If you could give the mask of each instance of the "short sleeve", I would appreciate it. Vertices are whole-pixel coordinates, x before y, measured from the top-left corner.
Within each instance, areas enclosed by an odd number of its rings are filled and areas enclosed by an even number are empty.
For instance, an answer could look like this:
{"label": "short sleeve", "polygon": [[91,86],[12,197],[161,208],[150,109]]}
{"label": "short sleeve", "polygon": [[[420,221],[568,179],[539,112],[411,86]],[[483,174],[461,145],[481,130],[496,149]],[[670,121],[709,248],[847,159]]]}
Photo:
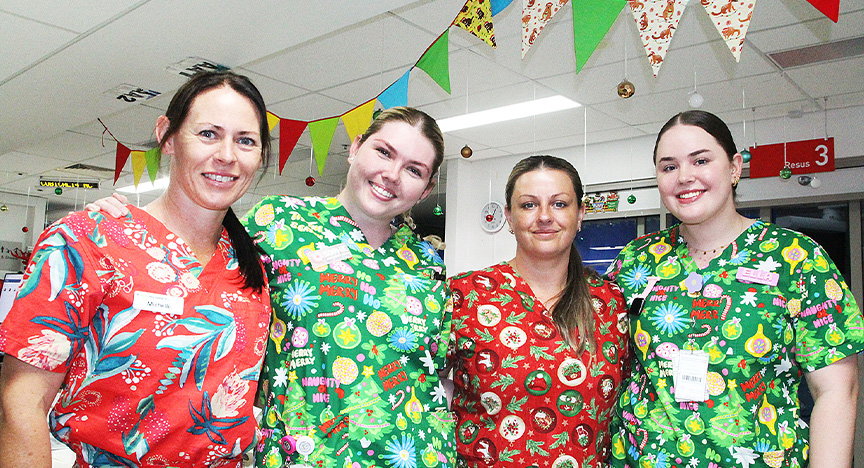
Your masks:
{"label": "short sleeve", "polygon": [[90,231],[98,242],[100,234],[86,214],[75,213],[49,227],[39,238],[25,272],[24,278],[12,307],[0,330],[0,350],[38,368],[56,372],[66,372],[73,358],[83,347],[89,335],[87,331],[103,297],[101,281],[88,256],[87,249],[92,245],[89,240],[83,238]]}
{"label": "short sleeve", "polygon": [[864,321],[860,310],[841,274],[823,248],[804,235],[793,238],[792,243],[785,250],[784,257],[801,258],[801,265],[793,265],[787,262],[781,267],[787,269],[780,275],[790,275],[792,280],[783,286],[788,291],[780,291],[788,295],[787,310],[792,317],[796,333],[796,360],[809,372],[826,366],[836,361],[864,350]]}

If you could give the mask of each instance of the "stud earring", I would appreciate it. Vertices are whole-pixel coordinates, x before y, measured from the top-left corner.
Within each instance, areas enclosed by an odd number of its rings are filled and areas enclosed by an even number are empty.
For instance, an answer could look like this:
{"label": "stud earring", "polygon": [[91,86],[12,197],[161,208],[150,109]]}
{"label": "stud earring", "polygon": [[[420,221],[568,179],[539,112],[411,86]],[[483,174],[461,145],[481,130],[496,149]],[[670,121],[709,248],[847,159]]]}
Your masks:
{"label": "stud earring", "polygon": [[740,176],[738,175],[733,175],[732,180],[732,186],[733,188],[737,187],[738,184],[740,180]]}
{"label": "stud earring", "polygon": [[510,234],[515,234],[514,231],[515,230],[511,227],[513,226],[510,226],[509,229]]}

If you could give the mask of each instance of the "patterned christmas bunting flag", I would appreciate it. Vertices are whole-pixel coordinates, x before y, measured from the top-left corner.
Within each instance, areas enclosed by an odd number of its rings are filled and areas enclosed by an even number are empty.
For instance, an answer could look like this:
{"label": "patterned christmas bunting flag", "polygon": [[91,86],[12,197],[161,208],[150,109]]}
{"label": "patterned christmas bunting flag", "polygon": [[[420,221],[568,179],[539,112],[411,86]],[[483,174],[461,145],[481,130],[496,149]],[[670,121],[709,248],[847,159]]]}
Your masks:
{"label": "patterned christmas bunting flag", "polygon": [[410,70],[409,68],[397,81],[392,84],[379,95],[377,99],[385,109],[398,106],[407,106],[407,95]]}
{"label": "patterned christmas bunting flag", "polygon": [[281,174],[285,164],[301,135],[307,126],[308,122],[288,119],[280,119],[279,124],[280,129],[279,146],[279,173]]}
{"label": "patterned christmas bunting flag", "polygon": [[491,8],[489,0],[468,0],[462,8],[453,23],[457,26],[467,31],[476,36],[494,48],[497,48],[493,28]]}
{"label": "patterned christmas bunting flag", "polygon": [[151,183],[155,183],[157,177],[161,162],[161,156],[162,156],[160,147],[157,146],[151,149],[144,153],[146,165],[151,182]]}
{"label": "patterned christmas bunting flag", "polygon": [[445,32],[432,44],[418,61],[416,67],[424,71],[449,94],[451,93],[449,70],[449,31],[445,29]]}
{"label": "patterned christmas bunting flag", "polygon": [[115,185],[130,155],[131,150],[127,147],[118,142],[117,143],[115,158],[115,171],[114,183]]}
{"label": "patterned christmas bunting flag", "polygon": [[723,38],[736,60],[739,61],[742,48],[755,4],[755,0],[702,0],[702,3],[718,31]]}
{"label": "patterned christmas bunting flag", "polygon": [[342,120],[350,140],[352,143],[356,136],[363,133],[370,126],[374,109],[374,98],[350,111],[342,116]]}
{"label": "patterned christmas bunting flag", "polygon": [[686,0],[629,0],[630,7],[636,22],[647,56],[652,67],[654,76],[656,77],[662,64],[666,52],[686,6]]}
{"label": "patterned christmas bunting flag", "polygon": [[555,0],[551,1],[535,0],[523,0],[522,19],[522,59],[534,43],[544,27],[568,0]]}
{"label": "patterned christmas bunting flag", "polygon": [[135,187],[137,188],[140,182],[140,180],[143,174],[146,163],[145,152],[141,151],[131,151],[130,154],[133,172],[133,182]]}
{"label": "patterned christmas bunting flag", "polygon": [[319,176],[323,175],[323,172],[328,154],[330,145],[337,125],[339,120],[339,116],[326,119],[309,122],[308,126],[310,131],[310,136],[312,140],[314,156],[316,160]]}
{"label": "patterned christmas bunting flag", "polygon": [[572,4],[574,32],[574,46],[577,64],[577,73],[581,70],[622,10],[628,0],[606,0],[602,1],[590,0],[573,0]]}
{"label": "patterned christmas bunting flag", "polygon": [[837,23],[839,18],[839,0],[808,0],[812,5],[834,22]]}

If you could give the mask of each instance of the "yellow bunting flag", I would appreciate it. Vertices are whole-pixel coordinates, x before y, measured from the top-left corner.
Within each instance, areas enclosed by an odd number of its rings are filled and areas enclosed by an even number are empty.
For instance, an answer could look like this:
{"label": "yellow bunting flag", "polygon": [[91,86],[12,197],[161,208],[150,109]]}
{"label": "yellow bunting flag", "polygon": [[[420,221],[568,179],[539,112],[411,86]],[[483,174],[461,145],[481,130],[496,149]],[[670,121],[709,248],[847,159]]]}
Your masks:
{"label": "yellow bunting flag", "polygon": [[687,3],[685,0],[629,0],[629,4],[641,37],[649,62],[652,67],[655,78],[661,67],[667,50]]}
{"label": "yellow bunting flag", "polygon": [[274,114],[268,111],[267,114],[267,121],[269,129],[272,132],[274,128],[278,125],[280,118]]}
{"label": "yellow bunting flag", "polygon": [[756,0],[702,0],[702,4],[705,8],[717,30],[721,35],[737,62],[740,58],[742,48],[752,15]]}
{"label": "yellow bunting flag", "polygon": [[492,20],[491,5],[488,0],[468,0],[462,8],[453,23],[455,25],[463,29],[476,36],[494,48],[497,48],[495,38]]}
{"label": "yellow bunting flag", "polygon": [[146,165],[146,161],[145,152],[141,151],[131,151],[130,156],[133,172],[133,182],[135,187],[137,188],[144,171]]}
{"label": "yellow bunting flag", "polygon": [[308,125],[313,146],[313,151],[317,164],[319,176],[323,175],[323,172],[328,154],[330,145],[337,125],[340,117],[330,117],[332,118],[309,122]]}
{"label": "yellow bunting flag", "polygon": [[350,111],[342,116],[342,120],[348,135],[351,142],[353,142],[356,136],[362,134],[368,128],[371,123],[372,117],[374,110],[375,99],[372,99]]}

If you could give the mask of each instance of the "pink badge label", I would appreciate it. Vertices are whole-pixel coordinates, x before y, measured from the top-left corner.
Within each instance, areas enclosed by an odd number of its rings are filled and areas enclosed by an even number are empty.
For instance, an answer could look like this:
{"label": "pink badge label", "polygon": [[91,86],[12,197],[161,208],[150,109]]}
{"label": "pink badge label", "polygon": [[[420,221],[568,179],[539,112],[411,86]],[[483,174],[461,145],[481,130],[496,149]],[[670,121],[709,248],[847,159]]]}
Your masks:
{"label": "pink badge label", "polygon": [[754,283],[772,286],[777,286],[780,274],[760,270],[743,267],[737,269],[736,278],[739,282],[748,283]]}

